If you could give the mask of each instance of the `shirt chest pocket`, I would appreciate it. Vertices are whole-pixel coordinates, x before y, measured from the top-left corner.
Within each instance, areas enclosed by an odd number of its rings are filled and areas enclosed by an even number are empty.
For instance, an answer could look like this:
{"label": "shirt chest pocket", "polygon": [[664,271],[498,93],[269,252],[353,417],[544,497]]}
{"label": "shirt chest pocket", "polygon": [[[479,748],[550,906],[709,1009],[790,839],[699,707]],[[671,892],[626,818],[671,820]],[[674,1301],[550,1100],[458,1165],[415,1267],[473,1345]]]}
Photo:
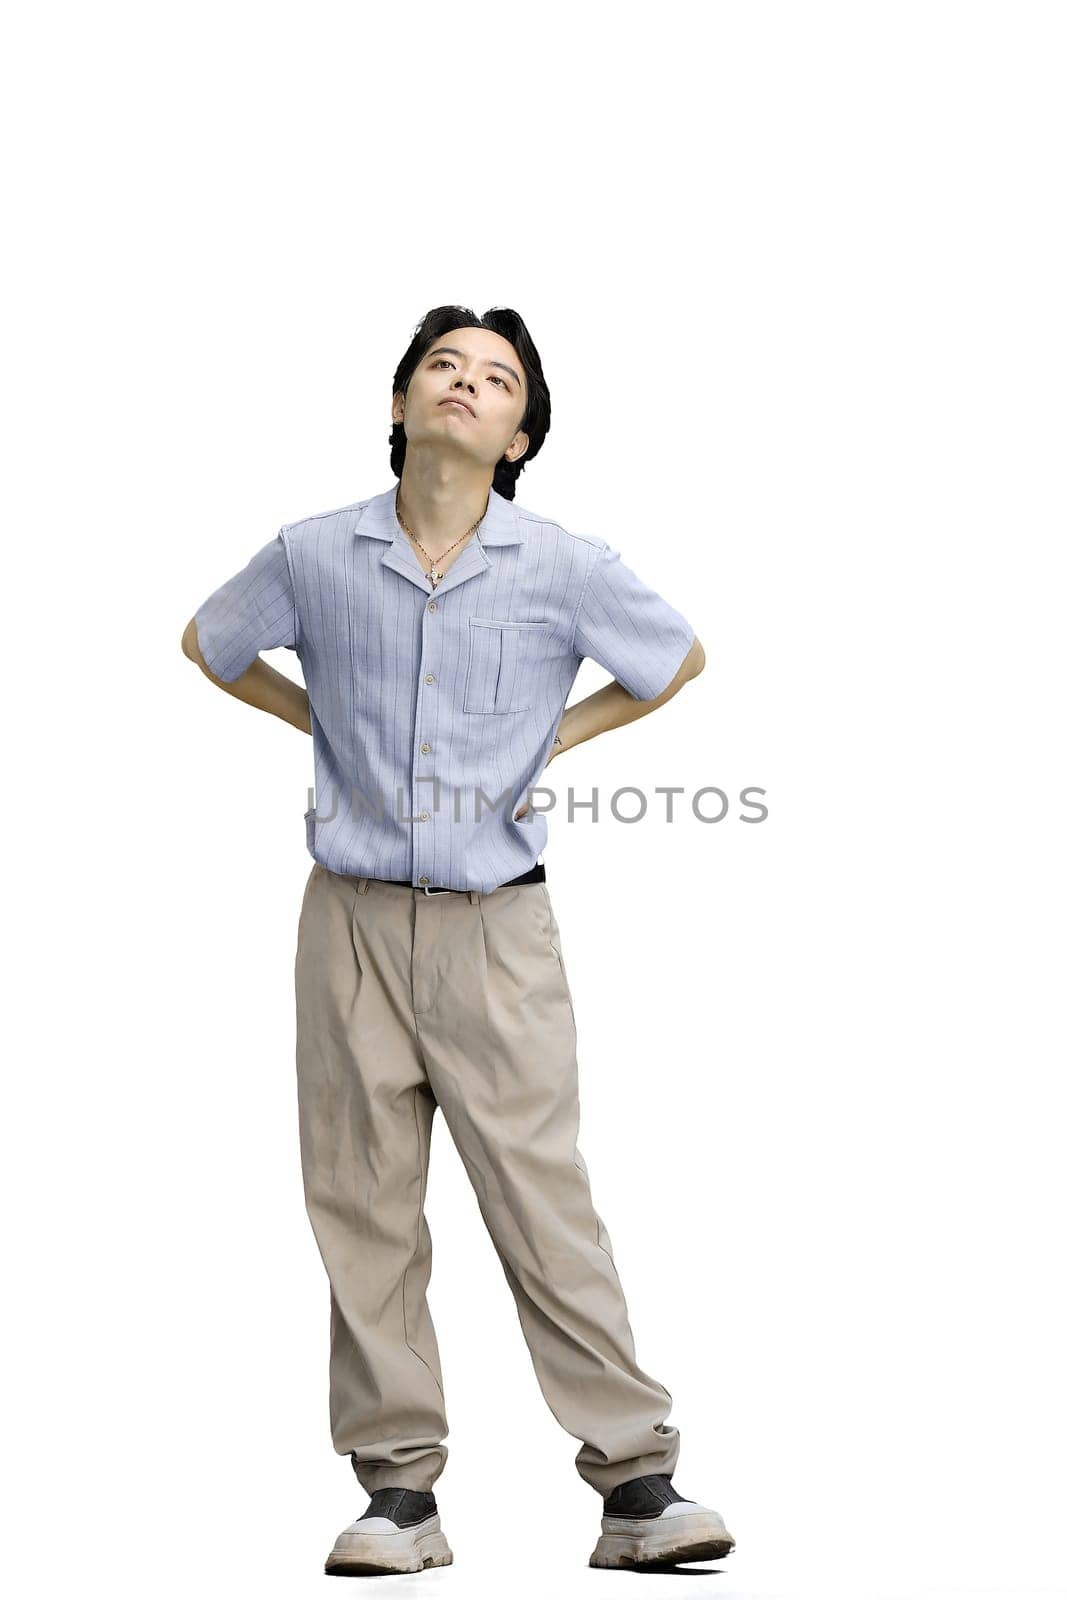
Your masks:
{"label": "shirt chest pocket", "polygon": [[551,625],[549,621],[516,621],[470,617],[468,650],[463,702],[463,712],[476,714],[517,712],[532,709],[535,678],[534,670],[542,642]]}

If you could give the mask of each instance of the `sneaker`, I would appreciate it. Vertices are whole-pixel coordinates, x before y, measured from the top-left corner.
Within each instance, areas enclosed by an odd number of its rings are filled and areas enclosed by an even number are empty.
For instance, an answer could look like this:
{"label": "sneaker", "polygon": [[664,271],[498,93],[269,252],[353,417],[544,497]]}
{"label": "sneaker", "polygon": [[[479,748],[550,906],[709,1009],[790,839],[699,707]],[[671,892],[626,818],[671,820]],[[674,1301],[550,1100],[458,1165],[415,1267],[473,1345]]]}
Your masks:
{"label": "sneaker", "polygon": [[691,1500],[685,1500],[673,1487],[668,1474],[652,1474],[629,1480],[615,1487],[604,1501],[601,1535],[588,1563],[595,1567],[633,1567],[719,1559],[730,1553],[735,1544],[719,1513]]}
{"label": "sneaker", "polygon": [[326,1575],[352,1575],[417,1572],[425,1568],[452,1564],[453,1556],[442,1530],[434,1494],[400,1487],[375,1489],[363,1515],[339,1534],[325,1565]]}

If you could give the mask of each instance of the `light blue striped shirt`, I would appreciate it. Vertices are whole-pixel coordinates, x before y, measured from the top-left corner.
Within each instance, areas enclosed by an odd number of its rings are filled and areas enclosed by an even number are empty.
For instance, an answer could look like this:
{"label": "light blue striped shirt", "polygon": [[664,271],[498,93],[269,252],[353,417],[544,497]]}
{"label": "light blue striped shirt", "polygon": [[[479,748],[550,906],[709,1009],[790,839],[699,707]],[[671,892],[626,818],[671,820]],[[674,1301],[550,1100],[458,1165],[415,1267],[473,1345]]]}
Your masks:
{"label": "light blue striped shirt", "polygon": [[547,817],[533,807],[518,821],[513,816],[544,772],[565,704],[583,658],[592,657],[636,699],[653,700],[671,683],[695,636],[692,625],[623,563],[618,552],[598,536],[575,533],[490,490],[487,512],[434,591],[395,515],[396,485],[374,497],[285,526],[247,565],[206,598],[195,614],[200,650],[213,675],[228,683],[241,676],[262,650],[287,646],[300,660],[311,708],[316,805],[305,814],[307,847],[314,858],[335,872],[488,892],[533,866],[547,843]]}

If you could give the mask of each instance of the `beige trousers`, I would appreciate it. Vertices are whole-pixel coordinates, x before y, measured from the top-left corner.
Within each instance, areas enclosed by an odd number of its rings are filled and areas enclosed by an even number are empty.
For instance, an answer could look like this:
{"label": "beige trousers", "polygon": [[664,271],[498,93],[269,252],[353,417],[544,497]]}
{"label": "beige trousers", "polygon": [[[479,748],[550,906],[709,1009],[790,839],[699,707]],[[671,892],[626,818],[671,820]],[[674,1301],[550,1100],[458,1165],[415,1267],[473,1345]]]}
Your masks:
{"label": "beige trousers", "polygon": [[[349,1455],[366,1492],[390,1485],[429,1491],[447,1461],[447,1423],[438,1348],[426,1295],[431,1269],[431,1239],[423,1208],[433,1116],[439,1105],[470,1179],[504,1273],[545,1400],[560,1425],[583,1443],[574,1460],[579,1473],[601,1496],[632,1476],[675,1471],[679,1432],[666,1422],[673,1396],[639,1366],[607,1228],[592,1205],[588,1173],[577,1144],[579,1103],[574,1014],[550,898],[543,882],[431,895],[404,885],[338,875],[315,862],[303,897],[296,954],[297,1072],[302,1170],[307,1209],[331,1288],[330,1417],[334,1449]],[[491,1399],[506,1426],[503,1397]]]}

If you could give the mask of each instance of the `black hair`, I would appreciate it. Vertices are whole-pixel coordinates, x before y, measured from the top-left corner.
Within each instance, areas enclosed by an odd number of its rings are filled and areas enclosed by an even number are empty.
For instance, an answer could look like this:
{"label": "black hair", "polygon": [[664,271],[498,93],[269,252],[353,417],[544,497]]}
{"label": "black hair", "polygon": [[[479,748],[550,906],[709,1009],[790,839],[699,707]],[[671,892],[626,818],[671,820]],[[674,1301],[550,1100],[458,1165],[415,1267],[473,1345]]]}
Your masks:
{"label": "black hair", "polygon": [[[511,308],[493,307],[482,316],[463,306],[448,305],[433,308],[420,321],[410,344],[394,374],[392,392],[406,394],[411,378],[426,352],[447,332],[464,327],[482,328],[495,332],[511,342],[519,357],[527,385],[527,403],[519,428],[529,436],[529,446],[515,463],[503,457],[496,464],[492,487],[504,498],[514,500],[516,482],[526,463],[538,453],[549,430],[551,410],[550,394],[542,372],[540,357],[522,317]],[[397,478],[401,478],[406,454],[406,436],[402,423],[395,423],[390,434],[391,466]]]}

